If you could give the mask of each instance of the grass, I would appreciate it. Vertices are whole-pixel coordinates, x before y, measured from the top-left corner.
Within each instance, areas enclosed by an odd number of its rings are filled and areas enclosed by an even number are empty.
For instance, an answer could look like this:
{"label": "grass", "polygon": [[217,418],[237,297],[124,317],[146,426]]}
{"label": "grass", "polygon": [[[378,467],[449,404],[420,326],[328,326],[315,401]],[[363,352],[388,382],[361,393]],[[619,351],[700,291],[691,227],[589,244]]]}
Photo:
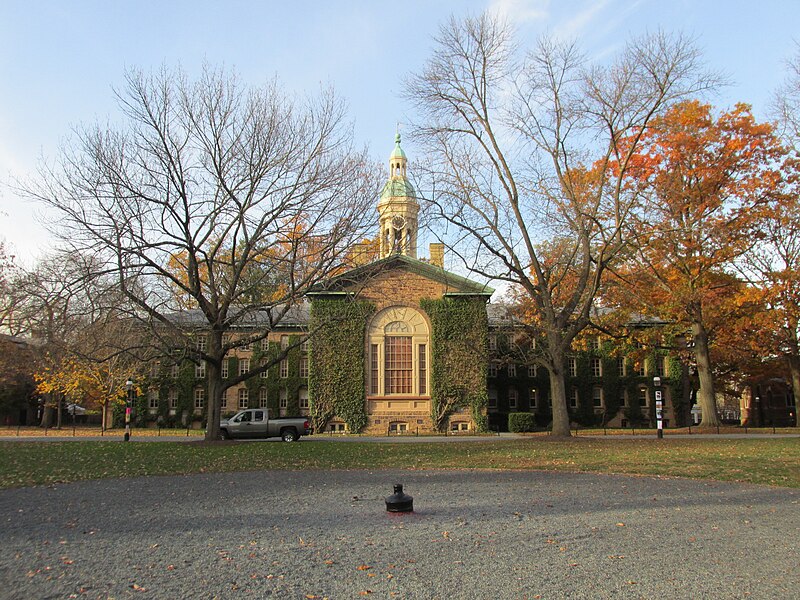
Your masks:
{"label": "grass", "polygon": [[254,443],[154,442],[125,444],[117,441],[23,442],[0,442],[0,488],[7,488],[105,478],[262,470],[405,469],[503,469],[611,473],[708,479],[800,488],[800,441],[796,438],[748,439],[690,439],[687,435],[658,441],[653,439],[582,438],[561,440],[533,437],[525,440],[436,443],[317,442],[283,443]]}

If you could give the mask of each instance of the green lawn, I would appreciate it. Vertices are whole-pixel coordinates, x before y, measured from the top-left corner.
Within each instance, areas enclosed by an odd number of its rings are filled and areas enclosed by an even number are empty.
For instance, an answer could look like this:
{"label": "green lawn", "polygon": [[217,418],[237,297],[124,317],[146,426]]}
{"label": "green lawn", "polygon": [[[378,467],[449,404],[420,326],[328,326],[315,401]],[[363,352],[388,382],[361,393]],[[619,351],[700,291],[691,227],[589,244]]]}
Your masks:
{"label": "green lawn", "polygon": [[347,469],[510,469],[613,473],[701,478],[800,488],[800,438],[737,439],[587,439],[555,440],[544,438],[530,438],[525,440],[439,443],[309,442],[293,443],[253,443],[155,442],[123,444],[118,441],[24,442],[0,442],[0,488],[5,488],[114,477],[264,470]]}

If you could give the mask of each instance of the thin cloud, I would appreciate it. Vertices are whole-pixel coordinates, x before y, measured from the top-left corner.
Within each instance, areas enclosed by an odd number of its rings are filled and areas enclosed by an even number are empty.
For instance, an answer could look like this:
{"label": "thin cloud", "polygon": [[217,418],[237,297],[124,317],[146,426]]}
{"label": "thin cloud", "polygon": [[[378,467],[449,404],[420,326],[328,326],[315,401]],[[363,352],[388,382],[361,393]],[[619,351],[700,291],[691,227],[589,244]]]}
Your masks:
{"label": "thin cloud", "polygon": [[549,16],[549,12],[550,0],[491,0],[488,7],[488,12],[503,18],[511,23],[518,24],[525,24],[535,21],[545,21]]}
{"label": "thin cloud", "polygon": [[587,7],[573,16],[568,20],[562,24],[558,25],[553,32],[555,37],[562,39],[574,39],[579,37],[595,20],[601,12],[609,4],[608,0],[592,0]]}

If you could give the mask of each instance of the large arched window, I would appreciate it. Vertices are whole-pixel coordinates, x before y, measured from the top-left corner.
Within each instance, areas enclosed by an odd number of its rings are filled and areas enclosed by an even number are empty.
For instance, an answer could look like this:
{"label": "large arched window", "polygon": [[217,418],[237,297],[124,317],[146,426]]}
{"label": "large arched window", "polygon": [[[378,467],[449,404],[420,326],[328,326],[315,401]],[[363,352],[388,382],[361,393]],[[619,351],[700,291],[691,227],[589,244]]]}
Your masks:
{"label": "large arched window", "polygon": [[370,396],[424,396],[428,394],[429,360],[429,329],[427,321],[419,311],[410,307],[397,306],[385,309],[376,314],[368,329],[368,391]]}

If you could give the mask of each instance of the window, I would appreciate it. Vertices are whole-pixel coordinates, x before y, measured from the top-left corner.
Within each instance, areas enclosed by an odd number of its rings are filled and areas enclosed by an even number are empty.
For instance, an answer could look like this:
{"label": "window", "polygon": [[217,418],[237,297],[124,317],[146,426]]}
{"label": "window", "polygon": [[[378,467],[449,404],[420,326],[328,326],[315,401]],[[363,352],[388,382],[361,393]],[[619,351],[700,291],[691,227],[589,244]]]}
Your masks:
{"label": "window", "polygon": [[266,387],[261,387],[259,390],[259,408],[264,408],[268,407],[268,391]]}
{"label": "window", "polygon": [[508,395],[509,409],[514,410],[517,408],[518,400],[518,391],[514,388],[510,388],[508,391]]}
{"label": "window", "polygon": [[389,428],[390,432],[396,433],[400,433],[408,431],[408,424],[404,422],[391,422]]}
{"label": "window", "polygon": [[593,377],[598,378],[602,377],[602,362],[600,358],[596,357],[592,357],[590,363],[592,375]]}
{"label": "window", "polygon": [[638,362],[635,365],[635,371],[637,376],[642,377],[646,376],[645,360],[644,362],[643,360]]}
{"label": "window", "polygon": [[155,361],[151,363],[150,368],[150,376],[154,378],[158,376],[159,372],[160,363],[159,361]]}
{"label": "window", "polygon": [[619,376],[621,377],[625,376],[626,372],[625,365],[625,358],[621,356],[618,356],[616,360],[617,360],[617,371]]}
{"label": "window", "polygon": [[289,368],[288,359],[285,358],[281,360],[280,365],[280,377],[283,378],[288,378],[289,372]]}
{"label": "window", "polygon": [[341,433],[345,433],[346,429],[345,424],[340,422],[329,423],[329,430],[330,432]]}
{"label": "window", "polygon": [[285,410],[288,406],[288,391],[284,388],[279,391],[279,407]]}
{"label": "window", "polygon": [[172,364],[170,370],[170,377],[173,379],[177,379],[177,378],[179,374],[179,365],[177,364]]}
{"label": "window", "polygon": [[249,404],[249,390],[246,388],[240,388],[238,391],[238,405],[239,409],[247,409]]}
{"label": "window", "polygon": [[419,394],[423,395],[427,393],[427,365],[426,344],[420,344],[419,347],[418,365],[419,377]]}
{"label": "window", "polygon": [[412,366],[412,338],[408,336],[386,336],[385,341],[385,359],[384,363],[385,379],[385,394],[411,394],[413,377]]}
{"label": "window", "polygon": [[488,338],[488,342],[489,352],[493,352],[497,350],[497,336],[493,334],[491,334]]}
{"label": "window", "polygon": [[514,364],[508,364],[507,367],[507,371],[508,377],[516,377],[516,365]]}
{"label": "window", "polygon": [[[268,378],[269,370],[268,368],[260,372],[259,377],[263,379],[264,379]],[[262,359],[258,365],[262,367],[267,364],[266,360]]]}
{"label": "window", "polygon": [[308,356],[301,356],[299,362],[299,376],[302,378],[308,378],[309,374],[309,363]]}
{"label": "window", "polygon": [[221,363],[221,377],[224,378],[228,378],[229,376],[229,359],[223,359]]}
{"label": "window", "polygon": [[649,396],[647,388],[641,386],[638,391],[638,401],[640,407],[645,407],[649,405]]}
{"label": "window", "polygon": [[497,376],[497,364],[492,362],[490,362],[488,366],[488,377],[492,378],[496,378]]}
{"label": "window", "polygon": [[594,350],[600,350],[600,346],[601,346],[599,338],[592,338],[589,343],[590,348]]}
{"label": "window", "polygon": [[365,363],[366,373],[366,391],[369,396],[427,396],[431,391],[429,382],[431,363],[429,340],[429,325],[426,318],[415,308],[404,306],[391,306],[380,311],[371,319],[368,325]]}
{"label": "window", "polygon": [[529,405],[531,410],[537,409],[538,404],[538,388],[531,388],[529,392]]}
{"label": "window", "polygon": [[242,375],[246,373],[250,370],[250,359],[246,358],[240,358],[239,360],[238,375]]}
{"label": "window", "polygon": [[307,337],[302,343],[300,347],[301,351],[305,353],[309,352],[309,340]]}
{"label": "window", "polygon": [[202,389],[195,389],[194,394],[194,405],[196,409],[201,409],[204,407],[205,397],[205,391]]}
{"label": "window", "polygon": [[170,410],[176,410],[177,408],[178,397],[178,393],[176,389],[170,389],[168,393],[168,401]]}
{"label": "window", "polygon": [[488,399],[488,408],[492,409],[496,409],[497,405],[497,390],[493,388],[489,388],[487,391]]}
{"label": "window", "polygon": [[299,409],[308,411],[309,407],[309,396],[307,388],[301,388],[299,391]]}
{"label": "window", "polygon": [[159,405],[159,398],[157,390],[148,390],[148,403],[149,409],[153,410],[157,410]]}
{"label": "window", "polygon": [[603,400],[603,392],[602,388],[598,386],[594,386],[592,390],[592,400],[594,408],[603,408],[604,405]]}
{"label": "window", "polygon": [[289,344],[289,336],[287,335],[281,335],[280,340],[281,350],[285,350],[288,348]]}
{"label": "window", "polygon": [[200,379],[205,378],[206,374],[206,366],[205,362],[201,361],[200,363],[195,365],[195,378]]}
{"label": "window", "polygon": [[576,377],[577,375],[577,365],[575,357],[570,357],[568,360],[568,366],[569,376],[572,377]]}
{"label": "window", "polygon": [[251,349],[251,343],[249,342],[244,342],[246,343],[242,343],[239,348],[242,351],[250,351]]}
{"label": "window", "polygon": [[379,355],[378,357],[379,349],[378,344],[371,344],[370,348],[371,362],[370,387],[370,393],[374,395],[379,394]]}
{"label": "window", "polygon": [[656,356],[655,359],[655,375],[661,377],[665,377],[666,372],[665,357],[663,356]]}
{"label": "window", "polygon": [[534,378],[538,376],[538,365],[534,364],[528,366],[528,374],[529,378]]}
{"label": "window", "polygon": [[230,392],[230,390],[227,390],[223,392],[221,400],[221,407],[222,409],[226,409],[228,405],[228,395]]}
{"label": "window", "polygon": [[578,389],[574,387],[571,391],[569,399],[569,406],[572,408],[578,408],[579,396]]}
{"label": "window", "polygon": [[621,390],[620,393],[619,401],[621,406],[627,407],[629,406],[628,401],[628,396],[626,392],[627,391]]}
{"label": "window", "polygon": [[206,336],[199,336],[196,341],[196,348],[199,352],[203,352],[206,350],[207,344],[207,340]]}
{"label": "window", "polygon": [[269,341],[268,337],[266,337],[261,340],[260,344],[262,352],[263,351],[267,351],[269,348]]}
{"label": "window", "polygon": [[451,431],[469,431],[469,423],[467,422],[452,422],[451,425]]}

